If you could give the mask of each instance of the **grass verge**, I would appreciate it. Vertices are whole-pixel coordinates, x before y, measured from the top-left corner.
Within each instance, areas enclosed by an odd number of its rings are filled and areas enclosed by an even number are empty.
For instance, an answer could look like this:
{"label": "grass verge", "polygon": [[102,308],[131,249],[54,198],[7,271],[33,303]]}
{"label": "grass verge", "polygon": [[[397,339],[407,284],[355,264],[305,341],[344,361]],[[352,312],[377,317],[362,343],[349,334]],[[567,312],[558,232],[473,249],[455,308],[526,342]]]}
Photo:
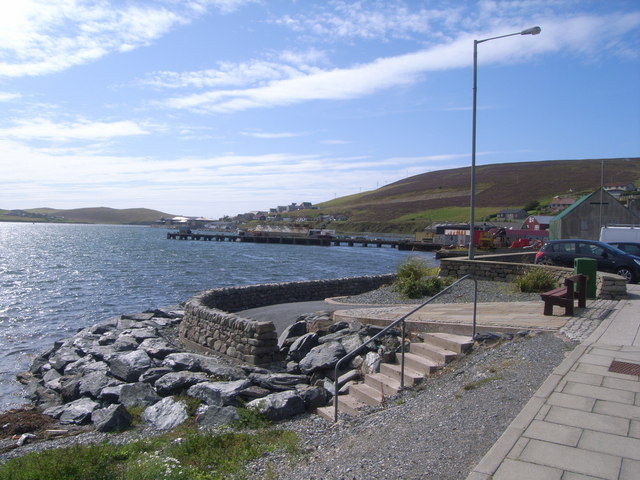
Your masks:
{"label": "grass verge", "polygon": [[291,454],[297,453],[298,438],[293,432],[267,428],[250,433],[202,433],[192,426],[180,428],[160,436],[123,445],[108,444],[84,446],[76,446],[33,453],[11,460],[0,466],[0,478],[7,480],[204,480],[239,479],[244,478],[244,468],[247,463],[270,451],[284,450]]}

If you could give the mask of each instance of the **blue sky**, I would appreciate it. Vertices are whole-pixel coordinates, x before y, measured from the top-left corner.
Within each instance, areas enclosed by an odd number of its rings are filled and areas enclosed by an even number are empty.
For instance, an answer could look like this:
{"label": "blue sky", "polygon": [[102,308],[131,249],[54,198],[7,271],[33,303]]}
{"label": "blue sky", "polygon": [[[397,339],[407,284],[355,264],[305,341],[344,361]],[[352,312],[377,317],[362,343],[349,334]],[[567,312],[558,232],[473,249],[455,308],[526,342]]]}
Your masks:
{"label": "blue sky", "polygon": [[481,164],[545,160],[640,156],[640,4],[637,0],[385,1],[278,0],[1,0],[0,9],[0,208],[146,207],[176,214],[217,217],[304,201],[317,202],[372,189],[423,172],[470,165],[473,40],[516,32],[539,24],[543,33],[495,40],[479,44],[477,163]]}

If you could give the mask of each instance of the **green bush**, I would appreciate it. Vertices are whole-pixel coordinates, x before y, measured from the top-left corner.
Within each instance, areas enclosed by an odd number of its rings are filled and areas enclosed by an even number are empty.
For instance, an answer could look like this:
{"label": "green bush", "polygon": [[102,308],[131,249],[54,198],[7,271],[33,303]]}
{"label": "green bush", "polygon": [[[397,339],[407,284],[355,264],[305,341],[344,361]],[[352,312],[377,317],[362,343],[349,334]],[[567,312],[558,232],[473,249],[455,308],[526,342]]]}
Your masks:
{"label": "green bush", "polygon": [[535,269],[530,269],[518,276],[515,280],[516,285],[518,286],[521,292],[527,292],[538,293],[547,291],[557,287],[557,281],[554,275],[544,268],[533,268]]}
{"label": "green bush", "polygon": [[394,290],[409,298],[419,298],[434,295],[443,289],[451,283],[449,279],[441,278],[437,276],[438,272],[438,268],[429,266],[424,259],[417,257],[409,257],[404,263],[399,266],[396,278],[393,285]]}

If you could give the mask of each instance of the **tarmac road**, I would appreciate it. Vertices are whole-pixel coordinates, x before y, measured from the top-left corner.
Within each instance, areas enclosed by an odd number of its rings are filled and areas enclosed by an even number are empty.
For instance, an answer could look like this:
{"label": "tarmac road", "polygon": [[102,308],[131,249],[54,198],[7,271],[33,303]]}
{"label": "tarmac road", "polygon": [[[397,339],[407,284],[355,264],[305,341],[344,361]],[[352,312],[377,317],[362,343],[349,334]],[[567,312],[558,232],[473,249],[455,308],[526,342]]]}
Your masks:
{"label": "tarmac road", "polygon": [[299,302],[278,304],[241,311],[235,313],[239,316],[252,319],[258,321],[273,321],[279,336],[286,327],[295,322],[296,318],[303,314],[321,311],[331,311],[358,308],[362,308],[362,305],[352,304],[342,304],[328,303],[324,301],[311,301],[307,302]]}

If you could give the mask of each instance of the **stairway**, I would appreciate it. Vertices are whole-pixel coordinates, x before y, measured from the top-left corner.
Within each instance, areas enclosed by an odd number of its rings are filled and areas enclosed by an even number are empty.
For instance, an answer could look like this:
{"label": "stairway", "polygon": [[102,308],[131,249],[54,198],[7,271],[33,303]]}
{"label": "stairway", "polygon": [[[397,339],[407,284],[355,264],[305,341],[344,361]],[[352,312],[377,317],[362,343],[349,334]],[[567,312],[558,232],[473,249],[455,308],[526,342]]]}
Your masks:
{"label": "stairway", "polygon": [[[404,383],[406,387],[410,387],[432,374],[443,366],[472,348],[474,340],[470,337],[444,333],[425,333],[423,343],[411,343],[405,357]],[[385,399],[400,392],[401,354],[396,352],[396,363],[381,363],[379,373],[365,374],[364,382],[350,386],[348,394],[338,396],[339,412],[348,414],[352,416],[358,416],[362,407],[384,405]],[[317,408],[318,415],[330,421],[334,421],[334,405]]]}

